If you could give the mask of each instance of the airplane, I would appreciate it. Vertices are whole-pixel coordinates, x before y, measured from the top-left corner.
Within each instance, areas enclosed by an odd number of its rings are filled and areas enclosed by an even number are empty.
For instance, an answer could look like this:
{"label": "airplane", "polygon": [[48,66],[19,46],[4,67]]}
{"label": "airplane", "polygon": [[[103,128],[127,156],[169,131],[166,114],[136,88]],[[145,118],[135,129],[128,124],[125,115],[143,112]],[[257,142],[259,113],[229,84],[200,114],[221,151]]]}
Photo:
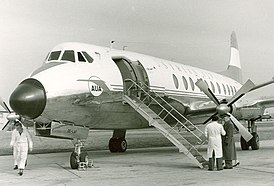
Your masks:
{"label": "airplane", "polygon": [[[12,111],[1,98],[0,103],[5,110],[10,113],[7,118],[9,122],[4,126],[3,131],[14,121],[21,122],[25,119],[33,122],[35,135],[43,137],[68,139],[73,140],[75,148],[70,157],[70,165],[73,170],[80,167],[82,162],[87,162],[88,156],[86,152],[81,152],[90,129],[113,130],[113,135],[109,142],[109,151],[114,152],[125,152],[127,148],[126,135],[126,130],[154,127],[173,143],[179,150],[187,155],[195,163],[202,168],[206,160],[198,151],[198,147],[206,143],[207,139],[197,125],[207,123],[215,115],[228,115],[241,135],[241,148],[246,151],[250,146],[254,150],[259,149],[259,136],[257,132],[256,120],[264,118],[264,109],[274,106],[274,100],[260,100],[250,105],[244,105],[238,100],[248,93],[255,90],[273,83],[274,79],[256,86],[250,79],[242,85],[242,73],[237,40],[235,32],[231,32],[230,59],[227,69],[223,72],[217,73],[183,64],[133,52],[75,42],[62,43],[54,47],[48,54],[42,66],[36,69],[18,85],[11,95],[9,101]],[[238,120],[247,121],[247,128]]]}

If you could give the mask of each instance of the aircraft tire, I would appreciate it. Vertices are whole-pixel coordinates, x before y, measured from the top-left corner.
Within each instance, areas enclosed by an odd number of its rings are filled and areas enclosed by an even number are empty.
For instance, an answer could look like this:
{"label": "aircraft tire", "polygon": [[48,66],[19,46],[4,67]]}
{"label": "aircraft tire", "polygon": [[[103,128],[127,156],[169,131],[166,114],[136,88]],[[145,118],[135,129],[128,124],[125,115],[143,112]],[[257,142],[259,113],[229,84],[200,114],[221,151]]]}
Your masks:
{"label": "aircraft tire", "polygon": [[119,147],[118,151],[119,150],[118,152],[125,152],[127,149],[127,141],[123,138],[119,138],[118,141]]}
{"label": "aircraft tire", "polygon": [[82,152],[80,155],[80,162],[88,162],[88,156],[87,152]]}
{"label": "aircraft tire", "polygon": [[77,169],[79,165],[78,166],[77,157],[77,153],[76,152],[72,152],[70,158],[70,165],[72,169]]}
{"label": "aircraft tire", "polygon": [[110,152],[115,153],[113,152],[118,152],[118,149],[116,147],[116,138],[110,138],[109,143],[109,148]]}
{"label": "aircraft tire", "polygon": [[127,143],[125,139],[123,138],[111,138],[109,141],[109,148],[110,152],[114,153],[115,152],[125,152],[127,148]]}
{"label": "aircraft tire", "polygon": [[241,135],[240,142],[242,151],[243,150],[248,150],[249,149],[249,145],[247,141],[246,143],[246,141]]}
{"label": "aircraft tire", "polygon": [[254,132],[252,133],[253,137],[250,141],[250,143],[252,150],[258,150],[260,145],[259,144],[259,136],[257,132]]}

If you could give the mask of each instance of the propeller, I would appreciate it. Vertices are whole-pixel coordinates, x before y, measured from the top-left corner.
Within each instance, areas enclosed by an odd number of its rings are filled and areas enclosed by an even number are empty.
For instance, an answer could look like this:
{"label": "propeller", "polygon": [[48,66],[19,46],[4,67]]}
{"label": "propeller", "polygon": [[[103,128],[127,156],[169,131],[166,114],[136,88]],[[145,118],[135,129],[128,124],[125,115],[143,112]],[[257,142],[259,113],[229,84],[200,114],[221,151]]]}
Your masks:
{"label": "propeller", "polygon": [[4,101],[3,100],[1,96],[0,97],[0,104],[4,109],[10,113],[12,112],[10,110]]}
{"label": "propeller", "polygon": [[19,122],[22,124],[20,120],[21,117],[20,116],[16,114],[11,112],[11,111],[7,105],[3,100],[1,96],[0,97],[0,104],[9,114],[7,115],[7,119],[8,121],[7,122],[2,129],[2,130],[5,134],[6,132],[9,128],[9,124],[10,125],[12,121]]}
{"label": "propeller", "polygon": [[252,90],[255,86],[255,84],[250,80],[247,81],[236,93],[229,101],[229,102],[224,101],[222,102],[219,101],[213,93],[208,86],[202,79],[198,79],[196,83],[195,83],[200,89],[203,92],[217,105],[216,110],[216,112],[208,119],[204,122],[204,124],[211,120],[212,117],[216,115],[225,115],[225,114],[229,115],[231,121],[236,125],[239,130],[239,132],[246,141],[248,141],[253,137],[243,125],[230,113],[232,104],[236,102],[238,100],[248,92]]}
{"label": "propeller", "polygon": [[242,97],[248,92],[252,90],[255,86],[255,85],[249,78],[246,83],[238,90],[228,103],[229,107],[230,106]]}
{"label": "propeller", "polygon": [[[229,116],[231,121],[235,124],[239,131],[239,132],[246,141],[249,141],[252,137],[252,136],[241,123],[235,118],[232,114],[228,113]],[[251,135],[251,137],[249,136]]]}
{"label": "propeller", "polygon": [[[0,104],[2,107],[3,108],[10,114],[11,114],[11,112],[7,105],[6,104],[3,100],[1,96],[0,97]],[[2,130],[5,134],[8,129],[8,127],[6,127],[10,124],[10,120],[9,119],[2,129]]]}

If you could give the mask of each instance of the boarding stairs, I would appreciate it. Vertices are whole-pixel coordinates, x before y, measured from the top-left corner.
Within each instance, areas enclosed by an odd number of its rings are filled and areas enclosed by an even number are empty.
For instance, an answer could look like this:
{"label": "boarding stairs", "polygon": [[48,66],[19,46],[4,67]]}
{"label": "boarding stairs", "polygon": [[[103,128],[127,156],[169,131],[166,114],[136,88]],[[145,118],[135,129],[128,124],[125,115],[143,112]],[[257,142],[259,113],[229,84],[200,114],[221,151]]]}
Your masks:
{"label": "boarding stairs", "polygon": [[[155,92],[150,90],[146,85],[140,85],[131,79],[127,79],[127,81],[131,81],[131,85],[125,92],[123,99],[126,102],[148,121],[150,126],[154,126],[158,130],[170,141],[183,153],[191,159],[193,163],[194,163],[201,168],[203,168],[206,162],[205,158],[199,153],[198,149],[207,142],[207,139],[203,132],[192,123],[184,116],[168,103],[162,96]],[[167,122],[167,118],[171,119],[175,121],[175,125],[170,126]],[[191,139],[186,138],[186,132],[191,135]],[[156,106],[159,109],[155,109],[155,104]]]}

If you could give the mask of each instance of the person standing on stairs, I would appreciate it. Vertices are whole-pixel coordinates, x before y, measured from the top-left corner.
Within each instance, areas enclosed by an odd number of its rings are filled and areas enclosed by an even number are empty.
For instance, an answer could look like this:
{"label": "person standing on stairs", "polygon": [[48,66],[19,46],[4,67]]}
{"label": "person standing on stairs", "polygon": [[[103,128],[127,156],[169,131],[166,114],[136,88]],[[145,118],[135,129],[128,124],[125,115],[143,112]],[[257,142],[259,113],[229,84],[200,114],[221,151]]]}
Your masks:
{"label": "person standing on stairs", "polygon": [[206,125],[205,130],[205,134],[208,139],[207,155],[209,159],[209,163],[208,168],[209,172],[214,170],[215,160],[216,157],[217,170],[223,170],[222,163],[222,155],[223,157],[222,148],[222,140],[221,136],[223,135],[223,137],[226,133],[223,127],[219,122],[218,124],[218,116],[213,116],[212,118],[212,122]]}

